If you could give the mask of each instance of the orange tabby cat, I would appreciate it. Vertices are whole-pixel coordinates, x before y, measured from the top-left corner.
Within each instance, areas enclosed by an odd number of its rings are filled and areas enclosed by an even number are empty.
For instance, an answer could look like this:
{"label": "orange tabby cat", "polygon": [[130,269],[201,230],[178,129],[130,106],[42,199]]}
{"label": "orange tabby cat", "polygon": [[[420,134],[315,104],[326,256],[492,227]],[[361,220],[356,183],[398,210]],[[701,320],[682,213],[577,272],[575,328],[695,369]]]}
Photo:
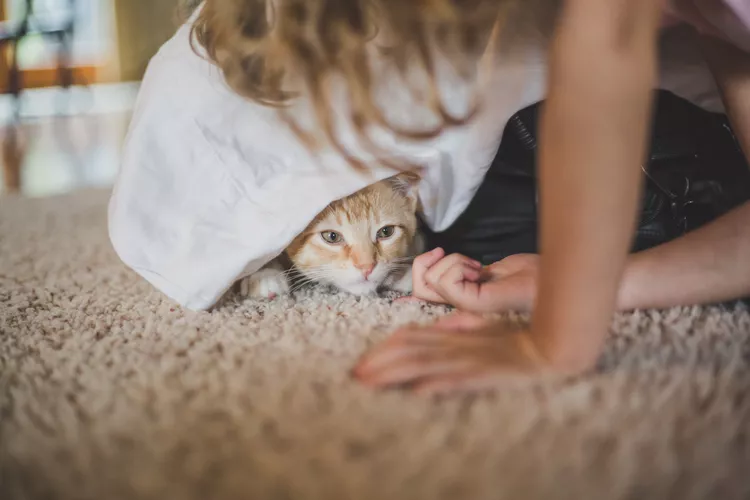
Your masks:
{"label": "orange tabby cat", "polygon": [[[259,271],[241,281],[240,294],[256,298],[270,297],[289,292],[291,284],[289,276],[293,275],[302,283],[312,282],[332,285],[341,290],[358,295],[371,295],[383,288],[409,293],[412,289],[411,270],[411,258],[422,251],[422,240],[418,232],[417,213],[416,175],[402,174],[376,183],[330,205],[318,215],[302,233],[291,243],[282,256]],[[286,259],[291,263],[291,269],[283,264]]]}

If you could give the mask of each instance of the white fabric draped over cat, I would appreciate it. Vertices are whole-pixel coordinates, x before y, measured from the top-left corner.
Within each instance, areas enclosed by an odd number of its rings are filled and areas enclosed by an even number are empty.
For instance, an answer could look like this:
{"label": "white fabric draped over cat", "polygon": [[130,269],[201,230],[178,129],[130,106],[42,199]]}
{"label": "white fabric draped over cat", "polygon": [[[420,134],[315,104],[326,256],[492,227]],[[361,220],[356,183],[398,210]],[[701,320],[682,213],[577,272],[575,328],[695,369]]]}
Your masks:
{"label": "white fabric draped over cat", "polygon": [[[124,148],[121,167],[109,208],[110,240],[122,260],[162,292],[185,307],[198,310],[210,308],[237,279],[256,271],[280,253],[326,205],[394,172],[376,168],[371,177],[356,173],[343,159],[334,154],[312,155],[274,111],[237,96],[227,87],[218,69],[191,49],[189,25],[183,26],[151,61],[142,86]],[[466,209],[494,157],[506,122],[515,112],[544,98],[545,76],[543,39],[531,30],[520,48],[495,60],[482,101],[482,113],[468,126],[448,132],[431,142],[394,148],[401,154],[425,166],[425,176],[419,188],[426,222],[435,231],[445,230]],[[662,85],[706,108],[719,111],[720,103],[714,84],[686,31],[677,29],[665,37]],[[446,84],[448,98],[460,99]]]}

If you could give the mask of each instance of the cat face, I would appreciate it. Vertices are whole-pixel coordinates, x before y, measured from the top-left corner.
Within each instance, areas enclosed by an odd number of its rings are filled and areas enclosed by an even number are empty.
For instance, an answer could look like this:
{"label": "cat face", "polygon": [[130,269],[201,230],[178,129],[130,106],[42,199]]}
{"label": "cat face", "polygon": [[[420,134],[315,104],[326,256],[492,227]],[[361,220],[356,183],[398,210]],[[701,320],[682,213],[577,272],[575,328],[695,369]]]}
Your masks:
{"label": "cat face", "polygon": [[417,225],[417,199],[415,186],[418,179],[410,174],[402,174],[372,185],[348,197],[330,204],[286,250],[288,256],[304,279],[331,284],[342,290],[359,295],[372,294],[407,272],[416,249]]}

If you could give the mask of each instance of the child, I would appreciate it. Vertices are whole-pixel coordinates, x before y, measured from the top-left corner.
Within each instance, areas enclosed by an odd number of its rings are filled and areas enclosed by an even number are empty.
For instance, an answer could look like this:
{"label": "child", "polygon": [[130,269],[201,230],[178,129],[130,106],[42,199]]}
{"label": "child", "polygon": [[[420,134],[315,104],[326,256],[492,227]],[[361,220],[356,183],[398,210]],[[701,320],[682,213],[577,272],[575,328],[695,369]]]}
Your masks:
{"label": "child", "polygon": [[[388,1],[382,5],[397,16],[382,21],[371,0],[206,0],[154,57],[145,74],[124,147],[119,174],[109,208],[109,232],[113,246],[123,262],[180,305],[197,311],[211,308],[237,280],[258,270],[281,253],[324,207],[414,163],[425,167],[420,192],[426,203],[422,214],[432,229],[441,230],[450,225],[470,201],[495,153],[505,122],[516,110],[541,98],[542,78],[530,79],[538,74],[537,65],[521,64],[498,72],[504,87],[524,88],[524,94],[513,99],[496,92],[482,103],[493,113],[467,120],[470,114],[459,86],[436,65],[409,75],[409,82],[437,82],[434,73],[439,71],[443,103],[424,89],[403,89],[399,46],[411,55],[420,49],[417,43],[390,39],[392,56],[382,57],[384,26],[417,20],[417,2]],[[459,56],[482,52],[502,2],[481,5],[467,17],[445,19],[441,45]],[[406,104],[419,92],[433,112],[424,120]],[[377,91],[388,106],[376,106],[372,97]],[[435,24],[445,14],[431,7]],[[422,27],[435,35],[436,24]],[[378,127],[385,133],[362,134]],[[399,33],[410,33],[412,29],[400,25]],[[395,78],[381,78],[387,72]]]}
{"label": "child", "polygon": [[[282,250],[323,206],[409,164],[424,166],[420,190],[426,221],[434,231],[445,229],[465,209],[494,156],[506,121],[514,112],[543,98],[543,44],[530,41],[517,53],[495,55],[492,50],[508,26],[501,26],[511,0],[420,1],[386,0],[207,0],[186,27],[160,51],[147,72],[126,146],[121,172],[110,207],[110,232],[114,247],[125,262],[178,302],[200,310],[211,306],[235,280],[258,269]],[[539,275],[527,293],[536,303],[530,331],[500,332],[500,327],[457,315],[433,329],[405,329],[365,357],[354,372],[363,381],[377,388],[407,383],[426,390],[466,389],[491,384],[497,375],[583,372],[596,362],[616,300],[633,226],[653,86],[656,82],[656,37],[662,14],[659,0],[565,0],[550,55],[549,92],[544,111],[540,164],[542,252]],[[442,258],[438,250],[415,262],[418,296],[450,302],[460,287],[471,288],[481,272],[476,263]],[[715,59],[725,98],[739,131],[746,113],[741,107],[739,76],[732,70],[734,62]],[[474,109],[460,78],[487,83],[493,92],[481,94],[480,108]],[[461,277],[449,283],[435,271],[456,269],[460,263]],[[717,19],[740,19],[727,1]],[[522,11],[544,4],[529,0],[517,4]],[[495,296],[489,287],[481,287],[483,297]],[[368,175],[363,172],[374,163],[381,164]],[[481,57],[480,77],[472,72]],[[734,36],[732,30],[719,28],[721,35]]]}
{"label": "child", "polygon": [[[503,376],[549,372],[577,374],[592,368],[598,358],[612,308],[660,307],[734,299],[750,293],[750,204],[745,204],[713,223],[680,239],[624,260],[633,219],[637,170],[647,118],[647,86],[651,83],[658,2],[643,1],[620,4],[620,18],[613,14],[619,2],[594,2],[571,0],[566,5],[555,43],[549,97],[545,112],[540,166],[542,201],[542,256],[514,256],[483,270],[476,263],[460,255],[444,256],[440,248],[417,259],[414,266],[415,296],[477,312],[496,311],[535,304],[531,331],[501,333],[499,327],[474,316],[455,315],[429,328],[405,328],[363,358],[354,372],[363,382],[378,387],[407,384],[421,391],[438,392],[487,388]],[[704,48],[744,151],[750,151],[750,54],[742,50],[750,48],[750,3],[704,1],[682,2],[672,11],[702,31]],[[620,118],[611,123],[597,123],[586,111],[597,103],[607,117]]]}

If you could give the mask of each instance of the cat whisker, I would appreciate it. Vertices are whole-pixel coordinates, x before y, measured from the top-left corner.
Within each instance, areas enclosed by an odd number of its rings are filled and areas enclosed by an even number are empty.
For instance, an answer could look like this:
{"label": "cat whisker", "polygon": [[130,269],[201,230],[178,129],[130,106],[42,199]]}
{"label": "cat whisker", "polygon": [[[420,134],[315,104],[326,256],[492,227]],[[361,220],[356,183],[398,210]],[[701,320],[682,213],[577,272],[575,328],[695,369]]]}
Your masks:
{"label": "cat whisker", "polygon": [[327,272],[318,272],[316,273],[308,273],[302,274],[295,278],[296,279],[298,280],[303,279],[307,280],[308,279],[315,279],[329,277],[331,273]]}
{"label": "cat whisker", "polygon": [[303,274],[298,277],[294,280],[294,285],[301,284],[305,284],[327,278],[330,276],[330,273],[324,272],[319,272],[308,274]]}
{"label": "cat whisker", "polygon": [[325,277],[330,276],[330,273],[324,272],[319,272],[317,273],[303,274],[298,276],[296,279],[298,280],[315,279],[322,277]]}
{"label": "cat whisker", "polygon": [[291,290],[296,291],[308,285],[313,284],[319,282],[319,280],[315,279],[310,279],[308,280],[300,281],[296,282],[291,286]]}
{"label": "cat whisker", "polygon": [[310,284],[315,283],[319,280],[316,279],[310,279],[302,281],[293,284],[290,288],[290,293],[293,293],[298,291],[306,286]]}
{"label": "cat whisker", "polygon": [[302,268],[294,268],[296,272],[303,274],[313,272],[321,271],[325,271],[329,270],[333,268],[333,266],[329,265],[320,265],[318,266],[313,266]]}
{"label": "cat whisker", "polygon": [[293,292],[297,291],[298,290],[308,284],[312,282],[310,281],[305,281],[303,282],[299,282],[295,283],[290,287],[290,291]]}

